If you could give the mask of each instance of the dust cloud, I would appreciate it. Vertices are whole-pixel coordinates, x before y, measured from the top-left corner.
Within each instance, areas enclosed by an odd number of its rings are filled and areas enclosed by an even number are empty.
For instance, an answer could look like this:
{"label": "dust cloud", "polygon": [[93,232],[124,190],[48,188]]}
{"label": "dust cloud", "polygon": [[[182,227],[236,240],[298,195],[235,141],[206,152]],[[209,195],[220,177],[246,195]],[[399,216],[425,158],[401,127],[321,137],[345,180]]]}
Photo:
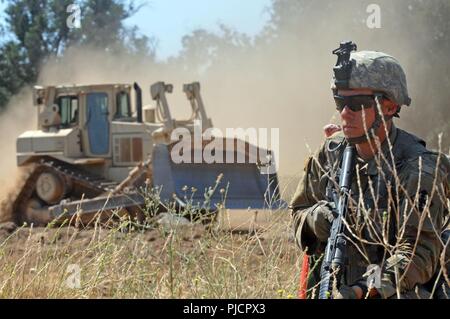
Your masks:
{"label": "dust cloud", "polygon": [[[305,50],[304,60],[296,54],[299,47],[294,50],[291,44],[285,43],[283,48],[278,47],[282,55],[275,51],[268,54],[256,52],[247,56],[233,56],[233,52],[227,55],[228,59],[227,63],[216,65],[202,74],[189,74],[180,66],[165,64],[156,64],[152,61],[138,58],[131,59],[125,55],[108,56],[94,49],[82,48],[70,48],[62,59],[52,60],[45,65],[39,78],[39,85],[113,83],[129,83],[138,82],[143,90],[144,104],[152,104],[149,89],[150,85],[158,80],[174,84],[174,92],[167,97],[174,116],[178,119],[187,118],[190,114],[190,106],[182,91],[182,84],[200,80],[202,95],[208,116],[212,118],[213,124],[224,132],[228,128],[280,128],[280,159],[279,168],[281,173],[294,173],[301,170],[302,156],[308,152],[306,144],[311,143],[311,149],[316,148],[323,135],[322,128],[333,116],[333,107],[329,87],[329,68],[333,63],[333,58],[327,56],[331,48],[339,42],[333,40],[323,56],[327,62],[321,63],[322,56],[317,57],[315,50]],[[314,55],[317,62],[310,63]]]}
{"label": "dust cloud", "polygon": [[[149,58],[121,55],[110,56],[95,49],[83,48],[69,48],[63,58],[50,60],[44,65],[38,81],[38,85],[114,83],[139,83],[143,90],[144,104],[151,104],[149,86],[156,81],[163,81],[174,84],[174,92],[167,97],[175,118],[188,117],[190,108],[188,102],[182,92],[182,83],[200,81],[207,113],[214,125],[224,131],[228,128],[280,128],[279,175],[294,176],[295,181],[301,175],[305,157],[319,146],[324,137],[322,127],[328,123],[338,123],[330,88],[331,73],[337,57],[330,53],[343,40],[351,40],[358,44],[358,50],[373,50],[386,52],[396,57],[404,67],[413,103],[409,109],[410,113],[403,121],[403,110],[400,125],[404,124],[414,132],[416,127],[407,126],[407,120],[418,116],[416,106],[424,101],[420,89],[422,79],[431,75],[423,74],[423,69],[416,67],[423,62],[423,52],[428,44],[418,34],[426,34],[425,27],[409,15],[407,2],[378,1],[382,16],[381,28],[370,29],[366,23],[369,14],[366,10],[371,1],[361,1],[349,0],[344,4],[328,1],[301,1],[276,32],[276,36],[270,35],[270,25],[260,34],[260,40],[271,37],[269,43],[255,45],[255,49],[244,51],[231,49],[220,53],[218,61],[201,72],[191,72],[178,63],[155,63]],[[10,108],[10,113],[1,117],[2,125],[3,154],[0,180],[5,181],[14,167],[14,139],[25,126],[13,124],[22,121],[28,125],[35,112],[28,109],[32,99],[23,109]],[[184,65],[190,62],[185,60]]]}
{"label": "dust cloud", "polygon": [[20,174],[16,166],[16,138],[22,133],[28,130],[34,129],[36,125],[37,117],[36,109],[32,106],[31,89],[29,88],[24,88],[20,93],[12,98],[5,112],[1,113],[0,118],[0,134],[1,138],[0,149],[0,201],[4,199],[12,188],[14,187]]}

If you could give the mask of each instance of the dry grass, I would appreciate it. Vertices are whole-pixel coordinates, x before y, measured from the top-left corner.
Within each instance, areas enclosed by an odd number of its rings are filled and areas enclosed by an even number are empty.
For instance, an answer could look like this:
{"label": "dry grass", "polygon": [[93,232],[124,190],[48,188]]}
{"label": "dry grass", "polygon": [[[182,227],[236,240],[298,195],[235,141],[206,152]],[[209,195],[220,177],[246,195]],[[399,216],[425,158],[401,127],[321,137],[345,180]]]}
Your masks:
{"label": "dry grass", "polygon": [[[274,220],[265,232],[231,232],[205,226],[201,221],[188,225],[169,227],[155,224],[151,227],[137,227],[124,220],[112,228],[96,227],[84,230],[73,227],[48,227],[44,228],[22,227],[9,234],[5,230],[0,241],[0,258],[2,265],[0,276],[0,298],[280,298],[293,298],[296,294],[301,255],[290,237],[289,214],[275,214]],[[72,289],[74,270],[73,266],[80,269],[80,286]]]}

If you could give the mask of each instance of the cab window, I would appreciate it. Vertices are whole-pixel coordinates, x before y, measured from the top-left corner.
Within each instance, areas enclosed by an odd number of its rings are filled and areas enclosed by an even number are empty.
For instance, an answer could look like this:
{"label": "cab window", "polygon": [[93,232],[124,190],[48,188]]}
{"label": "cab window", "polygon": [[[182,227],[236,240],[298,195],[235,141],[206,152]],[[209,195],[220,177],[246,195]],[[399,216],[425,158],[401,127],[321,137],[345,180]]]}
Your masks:
{"label": "cab window", "polygon": [[61,125],[64,126],[70,126],[74,124],[78,123],[78,98],[75,96],[60,96],[57,101],[59,114],[61,118]]}
{"label": "cab window", "polygon": [[129,95],[127,92],[119,92],[116,97],[117,105],[117,110],[116,115],[115,117],[119,119],[124,118],[130,118],[131,116],[130,100]]}

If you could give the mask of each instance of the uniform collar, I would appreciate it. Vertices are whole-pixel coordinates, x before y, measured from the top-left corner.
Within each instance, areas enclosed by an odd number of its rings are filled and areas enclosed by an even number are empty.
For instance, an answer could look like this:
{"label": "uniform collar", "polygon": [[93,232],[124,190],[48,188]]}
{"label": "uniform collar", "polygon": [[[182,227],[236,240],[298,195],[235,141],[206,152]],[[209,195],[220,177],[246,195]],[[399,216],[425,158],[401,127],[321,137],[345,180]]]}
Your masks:
{"label": "uniform collar", "polygon": [[[390,144],[394,147],[395,143],[398,133],[398,127],[397,129],[393,122],[387,139],[385,139],[381,145],[381,151],[386,159],[390,158],[389,144]],[[377,162],[375,158],[378,155],[375,155],[371,160],[365,161],[358,156],[358,160],[357,161],[360,166],[360,172],[369,175],[378,175],[378,167]],[[388,141],[389,138],[390,143]]]}

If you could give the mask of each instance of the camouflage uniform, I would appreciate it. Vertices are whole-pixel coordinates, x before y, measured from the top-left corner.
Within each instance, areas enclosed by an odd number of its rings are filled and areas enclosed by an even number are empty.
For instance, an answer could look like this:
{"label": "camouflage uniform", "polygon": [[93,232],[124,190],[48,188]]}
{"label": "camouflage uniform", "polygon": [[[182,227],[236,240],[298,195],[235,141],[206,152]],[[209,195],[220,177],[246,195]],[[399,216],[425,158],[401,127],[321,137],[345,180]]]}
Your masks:
{"label": "camouflage uniform", "polygon": [[[343,285],[366,284],[367,280],[363,276],[367,271],[369,265],[378,265],[381,269],[381,275],[377,288],[380,298],[396,298],[396,276],[402,277],[398,288],[401,292],[401,298],[430,297],[429,293],[425,287],[440,267],[440,257],[443,247],[440,236],[448,213],[447,198],[449,193],[448,184],[450,165],[447,157],[426,149],[425,142],[415,136],[392,125],[388,138],[381,144],[380,151],[370,161],[365,161],[358,157],[355,175],[352,182],[350,212],[346,219],[347,225],[346,235],[348,239],[347,252],[348,260],[342,276]],[[320,258],[324,252],[332,218],[315,215],[315,210],[331,202],[330,189],[337,186],[342,155],[347,142],[342,133],[337,133],[325,140],[318,152],[307,160],[304,175],[291,202],[296,240],[298,246],[310,256],[311,271],[308,284],[308,289],[320,282]],[[352,63],[361,63],[366,72],[353,71],[350,85],[354,87],[373,87],[373,83],[368,83],[363,76],[373,71],[373,66],[384,71],[387,66],[375,58],[380,57],[378,52],[369,52],[361,59],[357,59]],[[406,83],[403,88],[394,83],[381,83],[377,90],[383,91],[390,86],[397,86],[395,90],[391,91],[390,98],[400,105],[409,104],[410,100],[406,93]],[[306,221],[309,217],[323,220],[314,220],[316,228]],[[351,81],[360,76],[360,81]],[[399,70],[390,70],[395,73]]]}

